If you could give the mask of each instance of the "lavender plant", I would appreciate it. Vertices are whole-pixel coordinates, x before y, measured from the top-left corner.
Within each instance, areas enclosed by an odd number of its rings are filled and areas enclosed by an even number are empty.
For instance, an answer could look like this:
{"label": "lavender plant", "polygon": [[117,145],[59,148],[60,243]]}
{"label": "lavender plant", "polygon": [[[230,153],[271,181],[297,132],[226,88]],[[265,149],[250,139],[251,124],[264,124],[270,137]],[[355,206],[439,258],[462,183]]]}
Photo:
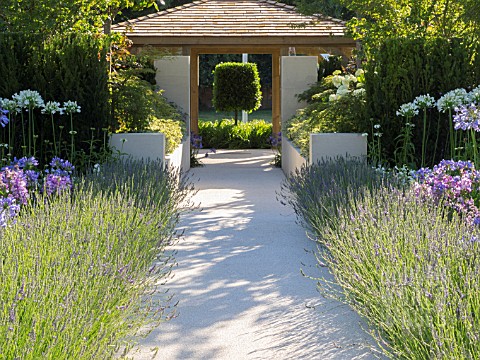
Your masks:
{"label": "lavender plant", "polygon": [[164,252],[166,246],[175,240],[174,231],[180,211],[180,204],[191,193],[184,181],[164,171],[159,163],[119,163],[103,165],[99,174],[89,174],[79,182],[74,197],[63,195],[52,197],[47,201],[39,197],[35,205],[28,205],[18,215],[16,223],[1,230],[0,252],[4,261],[0,262],[0,305],[0,343],[1,355],[7,359],[112,359],[122,355],[122,350],[128,351],[133,342],[173,314],[168,308],[170,304],[162,284],[167,277],[173,262],[172,256]]}

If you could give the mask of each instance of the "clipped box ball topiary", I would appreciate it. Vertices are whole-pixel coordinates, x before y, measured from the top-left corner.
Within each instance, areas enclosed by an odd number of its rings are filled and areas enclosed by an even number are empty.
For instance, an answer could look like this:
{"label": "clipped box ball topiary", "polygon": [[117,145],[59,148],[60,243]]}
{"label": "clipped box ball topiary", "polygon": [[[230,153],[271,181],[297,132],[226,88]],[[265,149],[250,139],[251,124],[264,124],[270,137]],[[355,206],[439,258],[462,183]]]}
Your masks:
{"label": "clipped box ball topiary", "polygon": [[243,110],[250,113],[256,110],[260,107],[262,97],[260,80],[256,64],[252,63],[241,63],[229,62],[216,65],[214,73],[213,96],[213,105],[217,111],[235,111],[235,126],[238,122],[238,112]]}

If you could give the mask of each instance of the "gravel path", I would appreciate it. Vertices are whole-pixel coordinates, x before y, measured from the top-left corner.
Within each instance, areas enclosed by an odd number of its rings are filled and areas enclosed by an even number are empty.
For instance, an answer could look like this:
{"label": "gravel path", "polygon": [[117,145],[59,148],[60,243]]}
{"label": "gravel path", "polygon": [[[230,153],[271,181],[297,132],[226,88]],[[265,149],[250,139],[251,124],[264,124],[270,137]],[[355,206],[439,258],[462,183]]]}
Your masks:
{"label": "gravel path", "polygon": [[[259,150],[229,151],[224,150],[203,160],[205,167],[192,169],[195,186],[198,191],[194,198],[195,203],[202,205],[200,210],[186,214],[181,221],[187,236],[176,246],[178,267],[174,268],[174,277],[167,285],[179,303],[177,308],[178,316],[156,329],[142,342],[134,355],[135,359],[308,359],[376,359],[371,347],[374,342],[364,330],[365,324],[348,306],[324,298],[317,292],[315,281],[302,276],[301,270],[313,277],[329,276],[327,270],[317,268],[311,251],[315,246],[295,220],[295,216],[291,209],[283,206],[275,198],[284,176],[281,170],[269,166],[273,152]],[[151,350],[155,348],[159,351],[152,356]]]}

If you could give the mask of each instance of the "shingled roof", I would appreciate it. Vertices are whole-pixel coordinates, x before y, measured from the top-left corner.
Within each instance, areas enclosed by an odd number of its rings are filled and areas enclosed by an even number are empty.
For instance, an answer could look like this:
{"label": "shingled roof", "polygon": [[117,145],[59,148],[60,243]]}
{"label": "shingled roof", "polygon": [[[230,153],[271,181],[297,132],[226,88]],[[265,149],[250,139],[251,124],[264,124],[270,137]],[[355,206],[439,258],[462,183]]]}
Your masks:
{"label": "shingled roof", "polygon": [[163,43],[174,42],[177,38],[177,44],[186,43],[186,38],[195,43],[200,39],[211,38],[227,38],[236,42],[234,38],[246,40],[254,38],[272,37],[276,43],[284,43],[281,39],[286,37],[339,38],[345,37],[345,25],[343,21],[325,16],[316,17],[303,15],[296,12],[295,7],[271,0],[197,0],[192,3],[170,9],[120,23],[111,27],[113,31],[126,33],[130,38],[150,38],[157,37],[157,43]]}

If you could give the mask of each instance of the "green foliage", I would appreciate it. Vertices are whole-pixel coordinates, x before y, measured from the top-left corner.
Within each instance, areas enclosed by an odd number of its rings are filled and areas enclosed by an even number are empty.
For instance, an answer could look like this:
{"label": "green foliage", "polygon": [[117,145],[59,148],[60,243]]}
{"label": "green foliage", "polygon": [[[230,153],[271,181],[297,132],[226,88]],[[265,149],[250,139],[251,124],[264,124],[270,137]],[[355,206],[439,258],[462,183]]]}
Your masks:
{"label": "green foliage", "polygon": [[[81,107],[81,113],[75,114],[76,148],[88,152],[92,133],[91,128],[95,128],[95,150],[99,151],[103,143],[103,133],[102,128],[108,128],[108,106],[109,94],[107,84],[108,78],[105,45],[102,38],[88,35],[74,34],[59,35],[51,38],[47,41],[42,41],[41,36],[28,34],[0,34],[0,66],[2,73],[0,80],[0,98],[11,98],[13,94],[23,90],[29,89],[38,91],[45,101],[56,101],[63,102],[69,100],[75,100]],[[52,135],[53,131],[59,132],[58,128],[53,129],[48,115],[43,115],[36,109],[35,118],[35,125],[36,133],[39,137],[37,143],[41,145],[53,141]],[[69,129],[68,117],[61,117],[57,125]],[[21,135],[19,124],[16,128],[16,145],[21,144]],[[49,149],[42,147],[36,157],[43,159]]]}
{"label": "green foliage", "polygon": [[477,359],[480,355],[480,346],[475,335],[480,325],[477,313],[480,302],[478,271],[474,258],[480,249],[478,228],[473,228],[443,207],[434,205],[416,197],[410,189],[399,190],[385,183],[386,179],[367,164],[340,161],[339,163],[323,163],[304,169],[288,179],[282,192],[286,203],[291,204],[306,224],[314,233],[319,245],[317,257],[320,266],[327,264],[336,281],[333,285],[329,280],[319,280],[319,289],[323,295],[333,297],[347,303],[370,322],[372,330],[389,357],[405,359]]}
{"label": "green foliage", "polygon": [[60,33],[72,31],[77,31],[80,33],[98,33],[104,23],[108,22],[112,19],[124,9],[132,9],[137,10],[150,7],[157,7],[157,2],[154,0],[98,0],[92,1],[68,0],[60,2],[53,0],[44,0],[40,1],[30,0],[2,0],[0,7],[0,31],[25,33],[41,35],[45,39]]}
{"label": "green foliage", "polygon": [[180,210],[180,205],[188,195],[189,188],[183,179],[179,182],[177,176],[164,171],[158,162],[143,163],[137,162],[103,164],[99,174],[89,174],[76,185],[74,197],[62,196],[46,199],[37,194],[37,202],[20,213],[16,223],[2,230],[0,245],[0,280],[2,284],[0,288],[0,346],[2,359],[113,359],[119,356],[123,348],[131,346],[135,335],[148,331],[170,316],[168,297],[156,286],[165,280],[173,263],[171,256],[164,253],[165,246],[171,245]]}
{"label": "green foliage", "polygon": [[182,120],[163,119],[153,118],[146,129],[153,132],[159,132],[165,134],[166,143],[165,150],[166,154],[170,154],[180,145],[184,135],[185,131],[185,124]]}
{"label": "green foliage", "polygon": [[[419,95],[429,94],[437,99],[443,94],[455,88],[469,88],[474,82],[474,70],[471,62],[473,55],[470,48],[460,40],[451,40],[438,38],[430,39],[413,39],[399,38],[386,40],[374,54],[375,61],[369,62],[366,67],[366,90],[368,109],[368,117],[373,119],[375,123],[381,124],[383,134],[382,141],[386,158],[391,161],[397,145],[395,139],[401,132],[404,124],[403,119],[395,115],[401,104],[410,102]],[[435,141],[438,135],[439,142],[438,147],[442,150],[434,160],[433,152],[427,152],[427,163],[434,163],[444,157],[447,138],[449,117],[445,114],[439,114],[437,109],[431,109],[429,118],[438,119],[440,132],[436,134],[437,124],[430,124],[427,145],[427,149],[433,149]],[[413,130],[413,138],[417,155],[421,153],[421,142],[422,136],[421,115],[411,120],[417,125]]]}
{"label": "green foliage", "polygon": [[335,56],[331,55],[327,60],[325,58],[324,60],[320,62],[319,66],[318,75],[318,79],[319,81],[323,78],[333,74],[337,70],[341,71],[342,69],[342,57],[340,56]]}
{"label": "green foliage", "polygon": [[250,63],[231,63],[223,63],[216,66],[214,76],[214,80],[213,103],[216,110],[223,111],[235,111],[235,125],[237,125],[238,119],[238,112],[243,110],[249,113],[260,108],[262,95],[261,90],[260,80],[256,64]]}
{"label": "green foliage", "polygon": [[270,147],[269,138],[272,133],[272,125],[262,120],[253,120],[249,122],[236,125],[233,120],[224,120],[212,122],[199,122],[199,134],[202,138],[203,148],[228,149],[264,149]]}
{"label": "green foliage", "polygon": [[329,76],[311,87],[301,94],[296,97],[303,101],[307,101],[308,105],[303,109],[299,110],[296,115],[287,121],[286,128],[286,133],[288,137],[300,150],[303,156],[308,156],[309,149],[310,133],[320,133],[337,132],[341,133],[350,132],[363,133],[369,131],[369,123],[366,110],[366,104],[365,97],[349,93],[334,101],[330,101],[330,96],[335,94],[336,89],[332,82],[333,76]]}

